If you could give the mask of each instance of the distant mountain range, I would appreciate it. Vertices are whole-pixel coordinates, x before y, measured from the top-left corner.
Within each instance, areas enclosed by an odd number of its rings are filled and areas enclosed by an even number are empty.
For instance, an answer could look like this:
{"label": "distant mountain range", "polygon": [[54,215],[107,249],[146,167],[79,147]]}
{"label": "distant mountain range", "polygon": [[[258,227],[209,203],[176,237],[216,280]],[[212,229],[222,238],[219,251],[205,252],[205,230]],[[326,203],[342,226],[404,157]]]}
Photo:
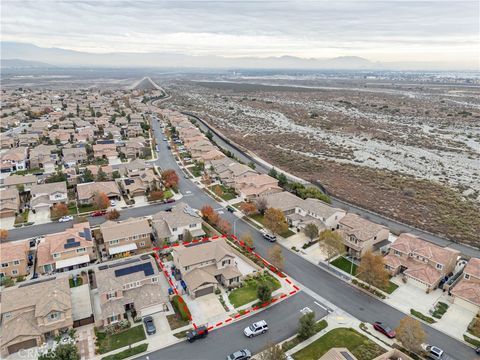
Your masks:
{"label": "distant mountain range", "polygon": [[316,69],[321,70],[325,69],[338,70],[442,70],[450,69],[441,63],[385,63],[373,62],[361,57],[349,56],[330,58],[312,58],[308,59],[291,56],[271,57],[264,58],[254,57],[247,57],[229,58],[218,56],[195,56],[182,54],[158,53],[110,53],[100,54],[76,51],[57,48],[43,48],[32,44],[12,42],[0,42],[1,47],[2,67],[73,67],[77,66],[100,67],[153,67],[158,68],[162,67],[189,68],[222,68],[239,69],[243,68],[258,69]]}

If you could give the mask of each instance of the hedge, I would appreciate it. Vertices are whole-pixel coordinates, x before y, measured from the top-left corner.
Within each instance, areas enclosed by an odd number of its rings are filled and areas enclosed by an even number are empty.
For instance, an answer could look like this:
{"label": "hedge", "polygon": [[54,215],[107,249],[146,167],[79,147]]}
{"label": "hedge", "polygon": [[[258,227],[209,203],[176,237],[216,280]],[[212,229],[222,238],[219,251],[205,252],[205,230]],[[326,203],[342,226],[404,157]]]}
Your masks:
{"label": "hedge", "polygon": [[186,304],[182,297],[176,294],[173,298],[172,303],[177,313],[179,313],[182,319],[186,321],[190,321],[190,313]]}

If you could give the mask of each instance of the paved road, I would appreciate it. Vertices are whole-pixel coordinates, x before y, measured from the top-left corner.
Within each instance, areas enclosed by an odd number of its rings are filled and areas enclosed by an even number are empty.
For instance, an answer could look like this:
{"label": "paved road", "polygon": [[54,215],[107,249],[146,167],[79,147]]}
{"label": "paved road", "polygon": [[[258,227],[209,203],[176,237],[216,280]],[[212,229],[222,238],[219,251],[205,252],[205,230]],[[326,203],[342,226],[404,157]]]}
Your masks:
{"label": "paved road", "polygon": [[[321,301],[320,296],[330,302],[364,322],[370,322],[381,320],[387,323],[392,327],[396,327],[405,314],[364,293],[309,262],[292,252],[284,250],[285,266],[285,272],[294,279],[302,284],[307,289],[292,298],[303,296],[305,292]],[[149,354],[150,359],[223,359],[227,353],[246,345],[236,326],[243,326],[232,324],[208,339],[208,346],[199,342],[195,344],[180,344]],[[428,336],[428,342],[441,346],[452,358],[466,360],[475,358],[473,350],[461,342],[430,327],[424,326]],[[218,210],[221,206],[189,180],[180,177],[179,187],[184,196],[184,201],[189,203],[192,207],[200,209],[203,205],[207,204]],[[222,216],[229,221],[236,224],[236,235],[249,231],[254,238],[256,249],[261,256],[268,257],[268,248],[272,245],[263,239],[260,233],[245,222],[229,212],[224,211]],[[10,232],[10,239],[26,238],[51,232],[60,231],[70,225],[67,224],[53,223],[25,228],[15,229]],[[157,164],[163,168],[172,168],[182,173],[163,139],[158,123],[154,120],[153,127],[160,150]],[[290,318],[290,313],[282,311],[282,303],[271,308],[274,321],[281,321],[280,328],[288,328],[292,335],[296,322]],[[139,208],[128,209],[121,212],[121,218],[149,215],[166,206],[164,205],[153,205]],[[280,332],[274,340],[279,341],[288,337],[289,332]],[[104,219],[91,219],[92,225]],[[252,350],[258,349],[252,346]]]}
{"label": "paved road", "polygon": [[[460,251],[467,256],[476,257],[480,257],[480,249],[475,248],[457,243],[439,236],[396,221],[370,211],[348,203],[332,196],[332,205],[357,214],[372,221],[386,226],[390,228],[392,232],[396,233],[407,232],[420,236],[424,239],[441,246],[448,246]],[[270,167],[250,156],[234,145],[233,145],[206,122],[194,114],[184,113],[196,119],[201,128],[204,130],[210,129],[213,134],[213,140],[221,147],[232,152],[237,158],[246,163],[253,161],[256,166],[256,170],[263,173],[268,173]]]}
{"label": "paved road", "polygon": [[[302,314],[300,310],[307,307],[315,311],[316,319],[320,319],[326,315],[326,311],[322,309],[316,304],[314,299],[303,292],[301,292],[257,314],[227,326],[211,332],[205,339],[199,340],[194,343],[183,342],[148,354],[149,359],[154,360],[208,360],[225,359],[227,355],[235,351],[246,348],[255,353],[262,351],[268,343],[277,343],[294,335],[297,329],[298,320]],[[250,339],[243,336],[243,329],[250,325],[250,324],[260,320],[266,320],[270,330],[265,334]],[[137,358],[140,359],[146,359],[145,355]]]}

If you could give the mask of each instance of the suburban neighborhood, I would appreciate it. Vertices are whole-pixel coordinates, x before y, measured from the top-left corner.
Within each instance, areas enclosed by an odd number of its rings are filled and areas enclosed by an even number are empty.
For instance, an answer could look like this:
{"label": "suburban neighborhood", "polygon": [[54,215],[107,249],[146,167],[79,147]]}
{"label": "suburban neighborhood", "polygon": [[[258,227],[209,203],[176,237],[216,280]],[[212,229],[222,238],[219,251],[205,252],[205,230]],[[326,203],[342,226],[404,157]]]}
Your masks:
{"label": "suburban neighborhood", "polygon": [[[59,349],[68,348],[72,359],[122,359],[148,353],[151,359],[171,358],[161,353],[189,341],[191,358],[203,358],[195,350],[206,336],[213,338],[247,322],[251,325],[244,330],[247,342],[258,335],[266,341],[253,352],[245,348],[229,359],[275,359],[262,356],[279,348],[284,359],[463,359],[440,343],[427,344],[427,331],[436,331],[460,343],[474,358],[480,344],[480,259],[448,246],[441,246],[410,232],[394,233],[388,226],[332,204],[327,194],[296,177],[272,166],[263,172],[260,159],[248,162],[221,144],[221,136],[194,117],[163,105],[167,93],[147,77],[128,90],[106,91],[94,90],[45,91],[24,89],[2,90],[0,152],[1,359],[58,358]],[[314,289],[316,276],[326,276],[339,287],[348,286],[349,301],[375,301],[403,317],[397,324],[378,316],[374,321],[365,321]],[[297,317],[292,322],[299,332],[274,342],[268,336],[277,330],[262,317],[288,318],[282,307]],[[313,268],[314,278],[300,278]],[[407,341],[412,332],[419,341]]]}

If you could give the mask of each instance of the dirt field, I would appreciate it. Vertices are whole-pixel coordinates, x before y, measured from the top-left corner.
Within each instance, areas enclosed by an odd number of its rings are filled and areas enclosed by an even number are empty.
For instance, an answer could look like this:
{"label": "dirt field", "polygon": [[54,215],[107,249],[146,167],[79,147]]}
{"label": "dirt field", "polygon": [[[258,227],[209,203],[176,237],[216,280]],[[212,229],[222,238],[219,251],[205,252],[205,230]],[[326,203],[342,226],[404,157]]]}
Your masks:
{"label": "dirt field", "polygon": [[478,235],[480,231],[480,113],[479,88],[470,87],[417,84],[368,84],[364,82],[340,82],[336,87],[330,80],[327,87],[305,88],[207,82],[182,82],[171,83],[168,88],[173,94],[173,107],[194,111],[227,133],[236,141],[277,166],[307,179],[319,181],[338,197],[396,219],[445,236],[459,242],[480,246]]}

